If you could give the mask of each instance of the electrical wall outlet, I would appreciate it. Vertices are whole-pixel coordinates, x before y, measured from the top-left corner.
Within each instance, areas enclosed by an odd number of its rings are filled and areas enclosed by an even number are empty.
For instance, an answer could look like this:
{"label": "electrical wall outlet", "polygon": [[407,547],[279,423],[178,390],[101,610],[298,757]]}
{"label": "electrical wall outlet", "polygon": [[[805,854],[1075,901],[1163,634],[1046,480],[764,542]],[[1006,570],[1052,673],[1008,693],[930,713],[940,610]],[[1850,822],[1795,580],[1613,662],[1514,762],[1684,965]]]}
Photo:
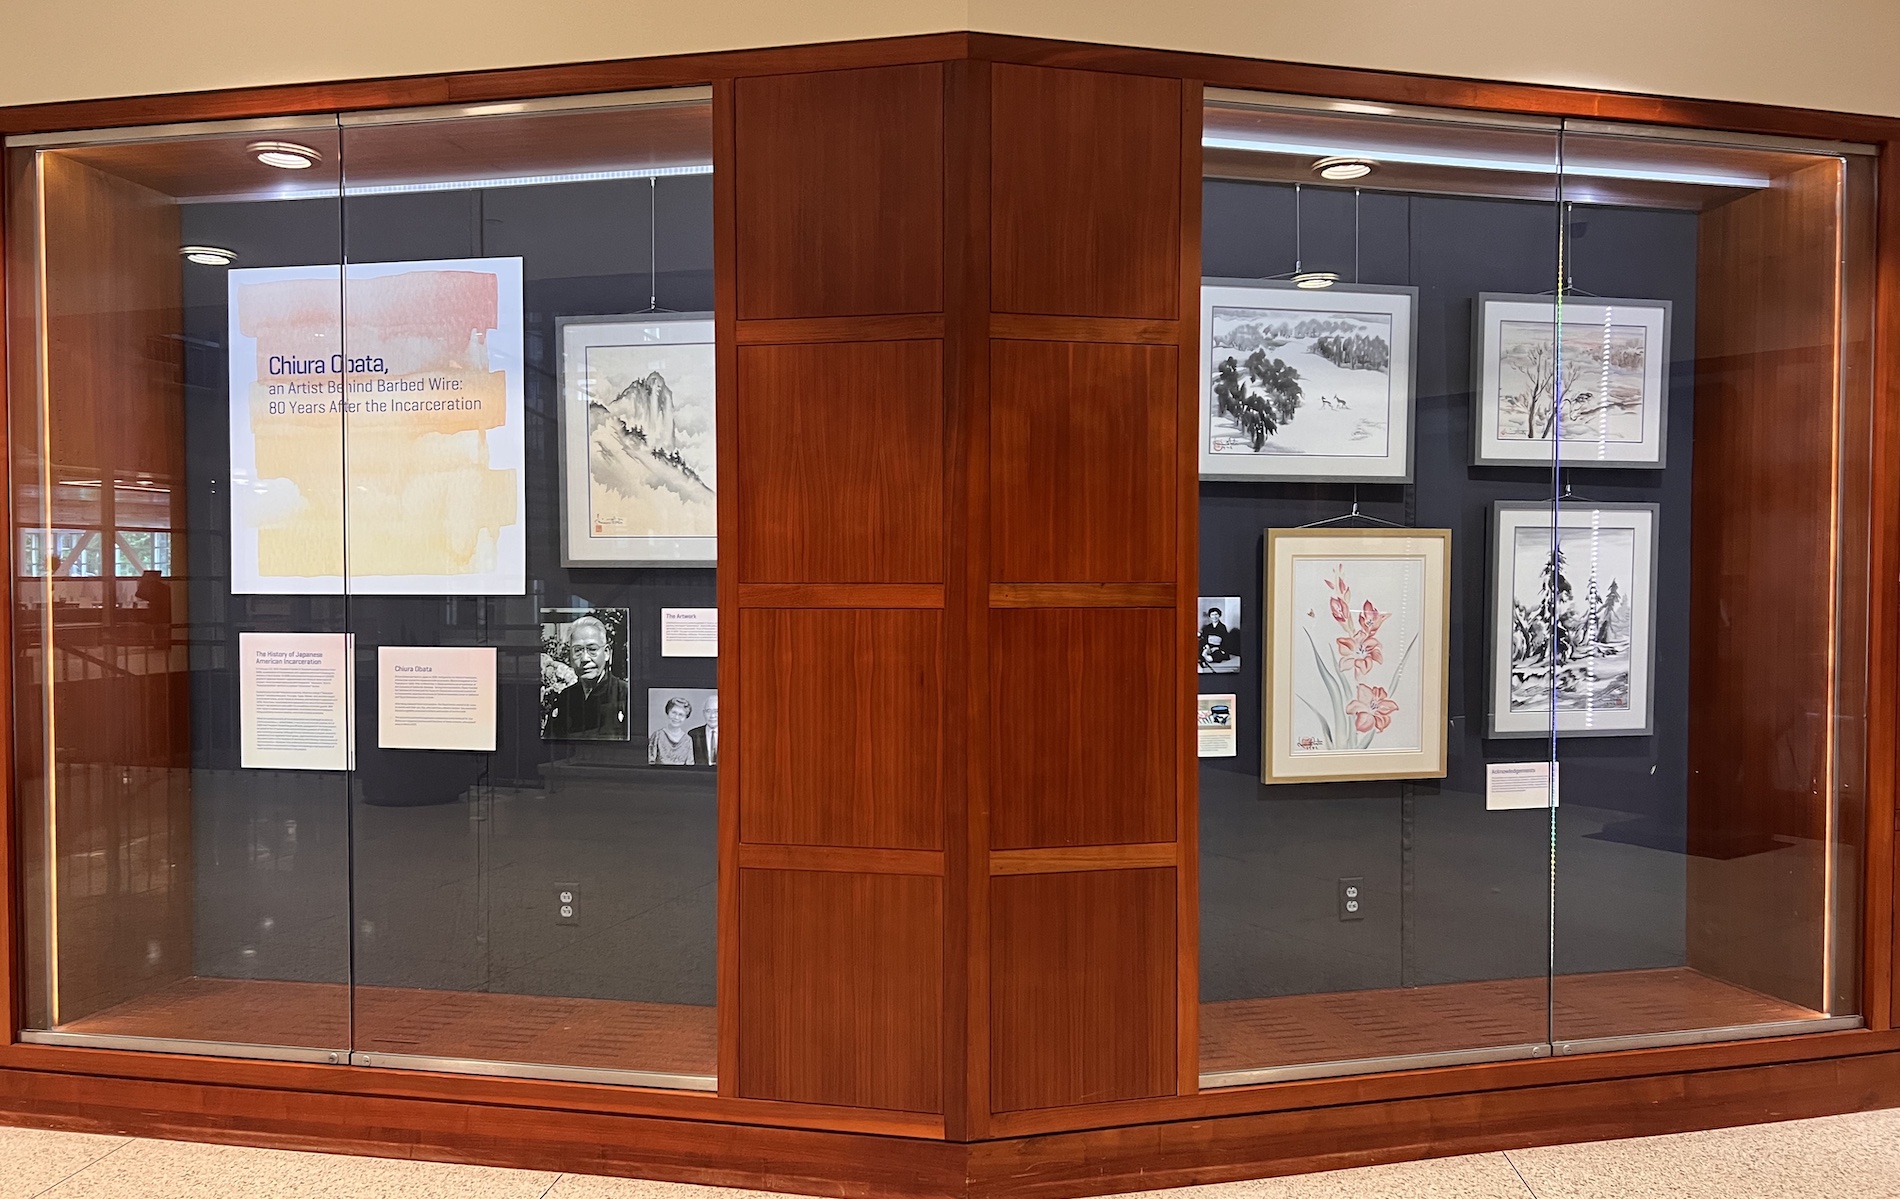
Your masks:
{"label": "electrical wall outlet", "polygon": [[1363,877],[1348,877],[1338,879],[1338,916],[1341,921],[1358,921],[1365,919],[1365,889]]}
{"label": "electrical wall outlet", "polygon": [[556,898],[556,923],[560,925],[577,925],[579,921],[579,895],[577,887],[569,886],[557,887]]}

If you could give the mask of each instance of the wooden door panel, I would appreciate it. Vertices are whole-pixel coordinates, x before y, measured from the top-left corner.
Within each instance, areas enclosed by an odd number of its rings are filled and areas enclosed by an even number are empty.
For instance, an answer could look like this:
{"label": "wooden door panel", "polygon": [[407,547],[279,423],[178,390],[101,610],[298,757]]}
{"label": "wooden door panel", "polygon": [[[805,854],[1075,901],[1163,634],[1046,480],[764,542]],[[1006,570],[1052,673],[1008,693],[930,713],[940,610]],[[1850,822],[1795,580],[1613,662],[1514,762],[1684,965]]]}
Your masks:
{"label": "wooden door panel", "polygon": [[738,313],[740,320],[929,312],[943,308],[943,67],[929,64],[740,79],[735,84]]}
{"label": "wooden door panel", "polygon": [[1177,350],[1172,346],[1000,340],[992,343],[991,488],[992,579],[999,581],[1128,582],[1173,580],[1176,570],[1178,445],[1175,403]]}
{"label": "wooden door panel", "polygon": [[991,879],[990,1002],[992,1106],[998,1112],[1173,1095],[1176,1088],[1176,871],[1163,868],[1019,875]]}
{"label": "wooden door panel", "polygon": [[992,69],[991,164],[992,310],[999,312],[1172,319],[1178,316],[1180,287],[1181,85],[1177,80],[997,63]]}
{"label": "wooden door panel", "polygon": [[1174,767],[1177,717],[1173,609],[1016,608],[993,610],[990,621],[992,775],[991,848],[1004,849],[1172,841],[1176,835]]}
{"label": "wooden door panel", "polygon": [[942,1111],[942,884],[939,878],[916,875],[745,869],[739,881],[738,1093],[744,1097],[933,1113]]}
{"label": "wooden door panel", "polygon": [[941,849],[942,614],[930,609],[772,609],[744,610],[739,622],[739,700],[749,717],[742,727],[741,836],[745,842],[912,849]]}
{"label": "wooden door panel", "polygon": [[738,351],[738,497],[741,531],[738,558],[743,582],[848,583],[934,583],[943,580],[943,449],[942,343],[934,340],[741,346]]}

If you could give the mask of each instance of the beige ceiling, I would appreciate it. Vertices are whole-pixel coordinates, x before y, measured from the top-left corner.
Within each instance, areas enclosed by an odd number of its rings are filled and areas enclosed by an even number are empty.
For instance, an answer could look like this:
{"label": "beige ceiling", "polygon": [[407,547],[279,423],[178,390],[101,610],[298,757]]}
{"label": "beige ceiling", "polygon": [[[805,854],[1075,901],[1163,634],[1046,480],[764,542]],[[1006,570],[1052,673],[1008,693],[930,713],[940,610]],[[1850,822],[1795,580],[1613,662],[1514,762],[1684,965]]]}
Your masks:
{"label": "beige ceiling", "polygon": [[1405,71],[1815,107],[1900,116],[1900,0],[1101,0],[540,0],[174,0],[0,0],[0,105],[263,84],[440,72],[968,29]]}

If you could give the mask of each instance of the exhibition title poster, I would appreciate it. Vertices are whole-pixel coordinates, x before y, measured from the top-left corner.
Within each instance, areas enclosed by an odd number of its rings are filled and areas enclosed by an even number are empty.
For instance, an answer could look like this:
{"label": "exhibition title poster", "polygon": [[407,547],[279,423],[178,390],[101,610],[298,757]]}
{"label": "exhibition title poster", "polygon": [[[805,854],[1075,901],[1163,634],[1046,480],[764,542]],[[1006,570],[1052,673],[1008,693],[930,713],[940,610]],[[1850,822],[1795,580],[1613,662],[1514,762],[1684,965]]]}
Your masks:
{"label": "exhibition title poster", "polygon": [[519,257],[330,266],[244,269],[229,272],[229,354],[231,421],[232,589],[239,594],[338,594],[387,594],[520,594],[525,591],[522,270]]}

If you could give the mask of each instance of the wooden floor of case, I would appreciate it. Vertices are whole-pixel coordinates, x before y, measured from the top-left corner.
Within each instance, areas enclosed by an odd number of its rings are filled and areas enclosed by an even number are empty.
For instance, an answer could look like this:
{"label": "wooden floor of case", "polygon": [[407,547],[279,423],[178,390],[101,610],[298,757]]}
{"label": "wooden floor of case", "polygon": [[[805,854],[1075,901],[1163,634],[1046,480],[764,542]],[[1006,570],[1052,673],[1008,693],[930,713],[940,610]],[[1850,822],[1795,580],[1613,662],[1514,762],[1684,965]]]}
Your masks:
{"label": "wooden floor of case", "polygon": [[[365,987],[355,989],[354,1048],[362,1052],[705,1076],[716,1072],[716,1017],[710,1007],[490,993]],[[1301,995],[1202,1004],[1200,1071],[1215,1073],[1539,1043],[1546,1039],[1546,980],[1530,978],[1371,991]],[[350,989],[335,984],[191,978],[61,1027],[62,1032],[342,1050],[351,1048]],[[1556,1039],[1581,1040],[1818,1018],[1820,1013],[1682,968],[1559,976],[1555,994]]]}
{"label": "wooden floor of case", "polygon": [[[477,992],[361,987],[354,989],[354,1050],[361,1052],[704,1076],[716,1071],[716,1017],[712,1007]],[[342,1050],[352,1049],[351,990],[341,985],[276,981],[190,978],[61,1027],[60,1032]]]}
{"label": "wooden floor of case", "polygon": [[[1550,1036],[1546,1007],[1552,997],[1545,978],[1528,978],[1356,992],[1314,994],[1206,1003],[1200,1009],[1201,1072],[1205,1074],[1540,1043]],[[1687,967],[1558,976],[1554,996],[1555,1039],[1565,1041],[1673,1032],[1819,1018],[1822,1013],[1710,977]]]}

